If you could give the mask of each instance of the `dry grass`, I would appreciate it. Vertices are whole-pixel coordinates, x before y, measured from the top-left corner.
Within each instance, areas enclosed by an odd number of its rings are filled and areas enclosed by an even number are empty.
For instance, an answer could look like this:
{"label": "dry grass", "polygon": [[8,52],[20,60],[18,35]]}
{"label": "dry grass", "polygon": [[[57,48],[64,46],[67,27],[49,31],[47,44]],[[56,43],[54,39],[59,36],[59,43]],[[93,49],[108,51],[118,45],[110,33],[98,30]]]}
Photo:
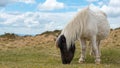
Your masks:
{"label": "dry grass", "polygon": [[80,56],[80,48],[78,43],[78,41],[76,46],[77,48],[75,54],[75,56],[71,64],[69,65],[63,65],[61,62],[60,54],[59,50],[55,47],[54,42],[50,42],[46,44],[44,44],[33,46],[26,46],[19,48],[9,48],[1,50],[0,51],[0,68],[119,68],[120,64],[120,49],[116,48],[117,47],[111,48],[102,48],[102,55],[101,60],[102,58],[102,63],[99,65],[94,64],[94,57],[90,56],[89,55],[87,51],[86,62],[84,64],[80,64],[79,65],[78,60]]}
{"label": "dry grass", "polygon": [[[88,45],[87,51],[86,62],[84,64],[80,64],[77,62],[80,56],[80,46],[78,42],[76,42],[76,48],[75,56],[71,64],[69,65],[63,65],[61,62],[60,54],[59,49],[56,48],[54,43],[55,43],[54,41],[56,37],[55,35],[51,34],[45,34],[33,36],[21,37],[11,41],[9,40],[10,39],[6,40],[4,38],[0,38],[0,68],[119,68],[120,66],[120,29],[115,29],[117,30],[112,30],[108,38],[101,43],[102,58],[101,56],[102,61],[100,65],[98,65],[94,64],[94,57],[90,56],[89,55],[89,47]],[[2,40],[4,39],[4,41]]]}

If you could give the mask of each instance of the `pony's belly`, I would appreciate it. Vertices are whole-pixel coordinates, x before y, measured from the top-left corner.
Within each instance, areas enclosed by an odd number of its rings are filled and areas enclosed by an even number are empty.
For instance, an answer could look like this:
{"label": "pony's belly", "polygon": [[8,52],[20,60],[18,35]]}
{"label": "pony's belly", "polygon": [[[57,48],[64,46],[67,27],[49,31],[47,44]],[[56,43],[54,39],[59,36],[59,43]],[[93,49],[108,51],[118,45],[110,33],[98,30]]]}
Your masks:
{"label": "pony's belly", "polygon": [[98,32],[97,37],[99,40],[105,39],[109,34],[110,30],[106,30],[104,31]]}
{"label": "pony's belly", "polygon": [[110,27],[107,22],[100,22],[100,24],[98,24],[98,31],[97,36],[100,40],[104,39],[108,36],[110,31]]}
{"label": "pony's belly", "polygon": [[92,36],[89,32],[83,34],[82,33],[81,38],[87,39],[85,40],[90,40]]}

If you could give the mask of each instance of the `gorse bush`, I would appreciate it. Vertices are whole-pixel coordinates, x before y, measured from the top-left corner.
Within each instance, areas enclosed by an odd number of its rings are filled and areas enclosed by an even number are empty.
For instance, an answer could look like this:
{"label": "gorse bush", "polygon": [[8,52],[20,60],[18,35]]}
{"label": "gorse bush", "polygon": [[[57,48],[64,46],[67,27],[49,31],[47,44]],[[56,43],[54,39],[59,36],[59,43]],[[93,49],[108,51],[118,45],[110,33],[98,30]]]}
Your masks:
{"label": "gorse bush", "polygon": [[18,35],[13,33],[6,33],[2,35],[0,35],[0,37],[4,38],[13,39],[15,39],[17,36],[18,38]]}
{"label": "gorse bush", "polygon": [[60,34],[61,30],[55,30],[53,31],[48,31],[44,32],[41,34],[39,35],[46,35],[46,37],[50,35],[58,36]]}

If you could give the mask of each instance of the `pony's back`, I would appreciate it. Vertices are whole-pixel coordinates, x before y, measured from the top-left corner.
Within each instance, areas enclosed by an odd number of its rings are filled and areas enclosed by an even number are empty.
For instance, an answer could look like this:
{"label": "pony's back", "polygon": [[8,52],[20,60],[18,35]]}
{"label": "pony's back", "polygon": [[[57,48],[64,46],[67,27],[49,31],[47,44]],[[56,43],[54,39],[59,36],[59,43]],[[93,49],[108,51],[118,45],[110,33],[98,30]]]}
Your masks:
{"label": "pony's back", "polygon": [[[97,31],[96,30],[97,34],[97,38],[101,40],[107,37],[110,31],[110,27],[108,22],[106,14],[100,10],[96,12],[90,9],[89,10],[89,19],[87,23],[89,23],[93,25],[96,24],[96,26],[94,26],[94,28],[92,30],[96,29]],[[96,28],[95,29],[95,27],[96,27]]]}

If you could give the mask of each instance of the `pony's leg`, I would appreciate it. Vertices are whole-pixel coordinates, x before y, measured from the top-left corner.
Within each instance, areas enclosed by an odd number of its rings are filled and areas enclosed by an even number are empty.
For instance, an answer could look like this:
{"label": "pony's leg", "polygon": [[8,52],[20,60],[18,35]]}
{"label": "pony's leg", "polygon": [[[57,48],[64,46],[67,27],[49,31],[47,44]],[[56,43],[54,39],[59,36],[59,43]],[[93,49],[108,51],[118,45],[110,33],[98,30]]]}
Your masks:
{"label": "pony's leg", "polygon": [[86,43],[85,39],[81,39],[80,41],[81,49],[81,56],[79,60],[79,63],[83,63],[85,61],[85,57],[86,47]]}
{"label": "pony's leg", "polygon": [[[92,55],[95,56],[95,52],[92,46],[92,43],[90,41],[89,46],[91,47],[90,52],[91,57]],[[98,48],[99,55],[101,56],[100,45],[100,40],[98,40],[97,42],[96,40],[96,45]]]}
{"label": "pony's leg", "polygon": [[95,53],[95,62],[96,64],[100,64],[100,55],[98,50],[97,39],[96,41],[96,36],[93,36],[91,42],[92,42],[92,46]]}
{"label": "pony's leg", "polygon": [[95,56],[95,54],[94,50],[92,46],[92,42],[89,42],[90,50],[90,56]]}
{"label": "pony's leg", "polygon": [[98,51],[100,56],[101,56],[100,45],[100,40],[98,40],[97,43]]}

